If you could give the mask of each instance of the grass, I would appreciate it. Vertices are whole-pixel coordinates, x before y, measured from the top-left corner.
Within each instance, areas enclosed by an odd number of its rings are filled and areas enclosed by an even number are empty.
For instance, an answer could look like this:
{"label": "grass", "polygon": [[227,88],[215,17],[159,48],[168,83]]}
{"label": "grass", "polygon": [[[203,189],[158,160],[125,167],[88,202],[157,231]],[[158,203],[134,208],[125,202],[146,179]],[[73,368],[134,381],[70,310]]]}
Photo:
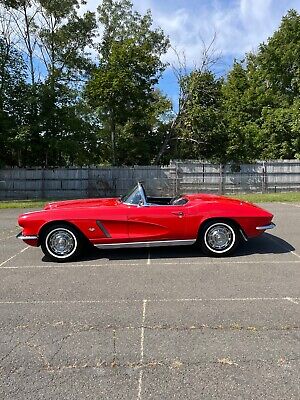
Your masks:
{"label": "grass", "polygon": [[247,201],[254,203],[258,203],[279,202],[299,202],[300,204],[300,192],[283,192],[281,193],[261,193],[241,194],[227,195],[228,197],[232,197]]}
{"label": "grass", "polygon": [[[300,192],[286,192],[282,193],[268,193],[260,194],[262,193],[240,194],[236,194],[228,195],[226,196],[248,201],[254,203],[282,202],[296,202],[300,203]],[[0,209],[21,208],[19,209],[34,208],[41,208],[47,203],[54,200],[40,200],[42,199],[36,200],[20,200],[4,201],[0,201]]]}
{"label": "grass", "polygon": [[0,201],[0,209],[5,209],[18,208],[22,209],[33,208],[42,208],[45,204],[49,202],[51,200],[12,200],[10,201]]}

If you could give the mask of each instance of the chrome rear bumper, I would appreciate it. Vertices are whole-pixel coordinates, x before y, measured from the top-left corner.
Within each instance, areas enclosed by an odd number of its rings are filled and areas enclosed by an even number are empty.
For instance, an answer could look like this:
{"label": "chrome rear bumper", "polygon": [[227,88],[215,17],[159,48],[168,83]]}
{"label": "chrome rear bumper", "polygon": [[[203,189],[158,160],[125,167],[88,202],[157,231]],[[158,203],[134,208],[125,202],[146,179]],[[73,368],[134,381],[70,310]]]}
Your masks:
{"label": "chrome rear bumper", "polygon": [[272,229],[277,226],[273,223],[271,223],[271,224],[263,226],[260,226],[256,227],[256,230],[265,230]]}

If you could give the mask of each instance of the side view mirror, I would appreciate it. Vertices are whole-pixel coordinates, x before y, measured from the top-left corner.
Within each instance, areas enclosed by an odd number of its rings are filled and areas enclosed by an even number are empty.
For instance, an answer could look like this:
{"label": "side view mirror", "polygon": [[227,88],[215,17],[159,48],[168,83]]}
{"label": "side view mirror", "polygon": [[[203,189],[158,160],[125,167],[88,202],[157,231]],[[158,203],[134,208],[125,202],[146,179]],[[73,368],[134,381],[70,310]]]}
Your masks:
{"label": "side view mirror", "polygon": [[140,207],[144,206],[144,202],[141,198],[141,200],[139,200],[138,205],[138,207]]}

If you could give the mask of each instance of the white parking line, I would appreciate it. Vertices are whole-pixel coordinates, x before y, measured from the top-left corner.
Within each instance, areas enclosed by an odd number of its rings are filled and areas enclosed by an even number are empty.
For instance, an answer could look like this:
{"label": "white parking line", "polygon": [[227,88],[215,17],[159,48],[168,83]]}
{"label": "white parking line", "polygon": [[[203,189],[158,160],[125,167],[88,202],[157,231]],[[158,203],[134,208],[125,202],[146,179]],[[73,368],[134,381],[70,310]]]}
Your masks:
{"label": "white parking line", "polygon": [[140,361],[142,365],[144,358],[144,329],[146,313],[146,307],[147,301],[145,298],[143,301],[142,315],[142,319],[141,336],[141,347],[140,345],[141,350],[141,354]]}
{"label": "white parking line", "polygon": [[296,298],[294,298],[288,297],[284,298],[288,301],[298,305],[300,303],[294,299]]}
{"label": "white parking line", "polygon": [[240,298],[191,298],[169,299],[149,299],[146,301],[151,302],[204,302],[208,301],[217,302],[244,302],[265,301],[281,301],[285,300],[290,299],[298,300],[298,297],[281,297],[283,298],[277,297],[242,297]]}
{"label": "white parking line", "polygon": [[145,326],[146,308],[147,300],[144,299],[143,301],[142,314],[142,321],[141,332],[140,351],[140,359],[141,369],[139,374],[138,393],[137,400],[140,400],[142,395],[142,386],[143,372],[144,352],[144,338]]}
{"label": "white parking line", "polygon": [[0,268],[8,262],[13,259],[17,256],[22,253],[30,247],[31,246],[28,246],[24,248],[20,251],[6,260],[4,262],[0,263]]}
{"label": "white parking line", "polygon": [[29,301],[31,300],[25,301],[27,300],[21,301],[0,301],[0,304],[7,305],[32,305],[39,304],[44,305],[48,304],[49,305],[54,304],[52,305],[61,304],[126,304],[137,303],[142,301],[140,299],[136,300],[127,300],[123,299],[125,300],[35,300]]}
{"label": "white parking line", "polygon": [[17,235],[10,235],[12,236],[2,237],[1,236],[0,241],[4,241],[11,238],[15,237]]}
{"label": "white parking line", "polygon": [[139,375],[138,391],[138,393],[137,400],[140,400],[141,398],[142,385],[143,373],[143,369],[141,369]]}
{"label": "white parking line", "polygon": [[5,238],[5,235],[15,234],[12,236],[16,237],[16,235],[19,230],[20,229],[16,228],[14,229],[8,230],[5,232],[4,230],[0,236],[0,240],[1,239]]}
{"label": "white parking line", "polygon": [[[5,305],[33,305],[38,304],[47,305],[54,304],[52,305],[71,304],[129,304],[143,302],[143,320],[145,323],[146,308],[146,304],[150,303],[171,302],[239,302],[272,301],[276,302],[281,301],[290,301],[291,299],[295,302],[300,301],[300,297],[296,296],[289,296],[285,297],[258,297],[224,298],[173,298],[151,299],[130,299],[111,300],[107,299],[91,300],[36,300],[4,301],[0,301],[0,304]],[[141,339],[141,349],[143,349],[144,343],[144,338],[143,341]],[[141,337],[145,334],[143,329],[141,332]],[[141,356],[145,357],[144,356],[144,351],[141,351]],[[145,326],[143,322],[142,327]]]}
{"label": "white parking line", "polygon": [[[249,265],[261,265],[263,262],[267,265],[273,265],[279,264],[283,265],[290,264],[299,264],[300,260],[276,261],[261,260],[259,261],[234,261],[228,262],[219,260],[218,262],[208,261],[201,261],[196,262],[182,262],[178,263],[174,262],[161,262],[159,261],[155,262],[151,261],[152,266],[193,266],[208,266],[237,265]],[[62,270],[65,268],[87,268],[124,267],[128,267],[133,266],[144,267],[145,265],[138,263],[117,263],[109,262],[106,264],[62,264],[62,263],[47,265],[48,264],[43,265],[7,266],[0,268],[0,270],[9,269],[53,269],[53,268]],[[15,257],[15,255],[0,265],[0,267]]]}

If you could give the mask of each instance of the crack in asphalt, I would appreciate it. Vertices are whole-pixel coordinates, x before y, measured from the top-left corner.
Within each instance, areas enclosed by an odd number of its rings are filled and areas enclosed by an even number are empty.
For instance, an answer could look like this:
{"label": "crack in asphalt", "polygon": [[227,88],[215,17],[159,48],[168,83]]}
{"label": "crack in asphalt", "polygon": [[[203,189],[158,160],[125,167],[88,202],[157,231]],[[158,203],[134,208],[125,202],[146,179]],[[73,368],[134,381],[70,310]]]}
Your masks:
{"label": "crack in asphalt", "polygon": [[[207,367],[212,365],[229,366],[244,368],[243,366],[251,364],[261,367],[266,365],[276,367],[283,367],[293,362],[299,361],[300,357],[286,358],[279,358],[266,360],[264,359],[244,359],[232,358],[233,362],[223,362],[223,360],[229,360],[229,357],[221,359],[216,357],[216,360],[208,361],[186,361],[176,358],[170,361],[160,360],[155,360],[155,359],[142,363],[138,361],[136,362],[115,363],[106,361],[99,361],[94,364],[86,362],[82,363],[76,361],[72,364],[52,365],[43,366],[38,372],[43,372],[52,373],[61,372],[65,370],[101,369],[109,369],[113,370],[128,369],[140,370],[142,368],[149,368],[163,367],[172,369],[176,369],[190,367]],[[16,372],[9,371],[13,374]]]}
{"label": "crack in asphalt", "polygon": [[[300,325],[276,325],[270,326],[250,324],[242,325],[238,323],[233,323],[229,325],[220,324],[218,325],[201,324],[177,325],[166,324],[148,325],[144,325],[144,328],[150,330],[163,330],[186,331],[206,330],[223,331],[245,331],[249,332],[270,331],[287,331],[298,330],[300,329]],[[61,338],[48,342],[49,344],[53,344],[63,339],[64,340],[78,333],[94,331],[101,333],[101,331],[132,330],[140,330],[142,325],[104,325],[102,326],[82,324],[75,324],[71,323],[69,327],[76,328],[76,330],[65,335]],[[14,334],[18,330],[31,330],[39,326],[40,330],[44,327],[58,327],[57,323],[37,323],[33,325],[26,325],[18,326],[13,329]],[[69,324],[62,321],[61,320],[60,325],[67,329],[68,325]]]}
{"label": "crack in asphalt", "polygon": [[[31,340],[36,334],[37,336],[38,331],[36,332],[35,332],[30,336],[23,342],[21,341],[17,341],[17,343],[10,349],[8,353],[6,353],[0,360],[0,364],[3,361],[12,354],[15,349],[19,347],[27,344],[28,340]],[[11,339],[10,343],[12,341]],[[2,367],[1,365],[0,367]]]}

